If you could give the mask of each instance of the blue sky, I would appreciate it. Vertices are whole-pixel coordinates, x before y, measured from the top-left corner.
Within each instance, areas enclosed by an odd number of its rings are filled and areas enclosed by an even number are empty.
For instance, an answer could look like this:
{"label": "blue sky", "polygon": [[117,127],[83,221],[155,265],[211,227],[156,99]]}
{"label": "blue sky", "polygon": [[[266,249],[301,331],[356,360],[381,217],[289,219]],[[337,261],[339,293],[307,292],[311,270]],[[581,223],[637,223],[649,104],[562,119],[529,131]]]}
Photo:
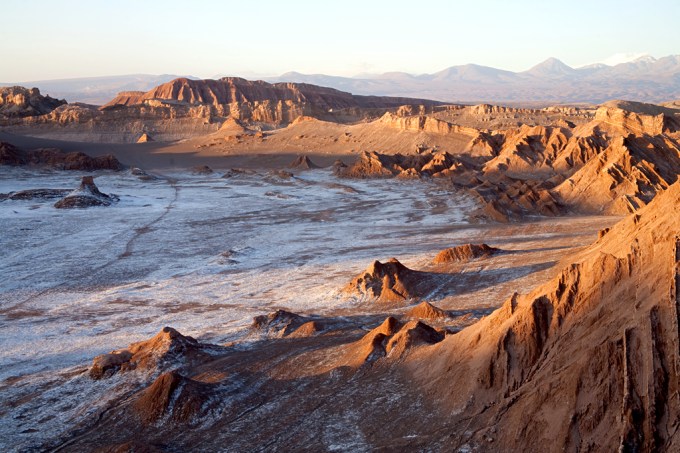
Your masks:
{"label": "blue sky", "polygon": [[432,73],[453,65],[474,63],[516,71],[524,70],[553,55],[573,67],[604,61],[616,54],[648,54],[658,57],[680,53],[680,3],[676,0],[640,0],[551,2],[529,0],[411,1],[252,1],[60,0],[3,0],[0,33],[0,82],[139,73],[166,73],[210,77],[217,74],[252,75],[276,75],[289,71],[350,76],[366,72],[403,71],[413,73]]}

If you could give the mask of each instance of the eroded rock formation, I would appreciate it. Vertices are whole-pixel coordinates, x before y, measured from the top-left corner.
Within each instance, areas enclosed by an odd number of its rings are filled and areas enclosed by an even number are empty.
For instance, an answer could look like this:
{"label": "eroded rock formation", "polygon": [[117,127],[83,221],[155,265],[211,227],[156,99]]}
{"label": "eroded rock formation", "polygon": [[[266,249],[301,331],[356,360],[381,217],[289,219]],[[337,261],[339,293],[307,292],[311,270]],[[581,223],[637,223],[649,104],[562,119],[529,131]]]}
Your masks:
{"label": "eroded rock formation", "polygon": [[310,158],[306,155],[302,155],[298,157],[290,164],[289,163],[289,168],[304,170],[308,170],[313,169],[320,168],[319,166],[312,162]]}
{"label": "eroded rock formation", "polygon": [[108,206],[120,200],[117,196],[112,194],[105,194],[99,191],[92,176],[84,176],[79,187],[69,193],[60,200],[55,203],[53,207],[60,209],[84,208],[98,206]]}
{"label": "eroded rock formation", "polygon": [[407,311],[405,314],[407,317],[420,319],[435,320],[445,318],[449,317],[448,316],[447,312],[437,307],[426,301],[424,301]]}
{"label": "eroded rock formation", "polygon": [[466,168],[462,162],[447,152],[429,152],[405,155],[399,154],[390,155],[374,152],[363,152],[354,164],[344,167],[340,166],[334,169],[337,176],[348,178],[369,178],[384,177],[417,178],[423,176],[444,177],[463,172]]}
{"label": "eroded rock formation", "polygon": [[101,156],[93,157],[81,152],[64,152],[58,149],[48,148],[43,148],[32,150],[24,150],[5,142],[0,142],[0,165],[17,166],[27,166],[46,167],[58,170],[76,170],[85,171],[108,170],[119,171],[125,167],[111,154]]}
{"label": "eroded rock formation", "polygon": [[374,299],[382,303],[397,303],[421,297],[430,289],[427,274],[407,268],[394,257],[383,263],[376,260],[361,274],[354,279],[345,287],[343,291]]}
{"label": "eroded rock formation", "polygon": [[227,77],[217,80],[194,80],[179,78],[159,86],[145,93],[133,92],[123,92],[101,108],[106,110],[141,105],[153,107],[184,105],[200,105],[208,107],[212,114],[244,121],[280,124],[289,123],[302,116],[337,118],[343,113],[356,116],[363,109],[377,109],[396,108],[406,104],[434,106],[437,102],[417,99],[368,96],[358,96],[333,89],[306,84],[284,83],[271,84],[263,81],[253,81],[232,77]]}
{"label": "eroded rock formation", "polygon": [[137,140],[137,143],[145,143],[154,141],[152,137],[148,134],[147,133],[143,133]]}
{"label": "eroded rock formation", "polygon": [[199,165],[191,168],[191,173],[194,175],[209,175],[214,173],[213,169],[206,165]]}
{"label": "eroded rock formation", "polygon": [[124,372],[133,370],[156,371],[177,361],[181,361],[189,357],[204,357],[203,346],[191,337],[183,335],[171,327],[164,327],[157,335],[150,339],[131,344],[129,347],[98,356],[94,360],[89,372],[90,376],[94,379],[106,378],[118,372]]}
{"label": "eroded rock formation", "polygon": [[[679,417],[680,405],[674,395],[678,390],[679,341],[677,320],[680,301],[677,290],[680,223],[680,183],[675,183],[648,206],[619,223],[593,245],[585,259],[566,268],[551,281],[522,296],[515,295],[492,315],[446,340],[426,358],[413,363],[413,373],[423,382],[435,375],[431,386],[453,411],[462,410],[474,420],[468,424],[478,426],[468,440],[483,445],[489,437],[505,451],[536,449],[535,445],[543,445],[550,451],[577,451],[595,446],[623,451],[674,451],[679,442],[667,421]],[[467,395],[475,395],[474,402],[467,400]]]}
{"label": "eroded rock formation", "polygon": [[270,337],[274,337],[281,338],[295,332],[310,321],[307,318],[284,310],[278,310],[267,315],[261,315],[254,318],[251,328],[255,331]]}
{"label": "eroded rock formation", "polygon": [[478,258],[489,257],[502,251],[498,248],[490,247],[485,244],[465,244],[458,246],[445,249],[438,253],[433,260],[433,263],[438,264],[453,262],[466,262]]}
{"label": "eroded rock formation", "polygon": [[[465,188],[478,198],[480,207],[475,216],[502,222],[534,214],[555,215],[572,212],[623,215],[634,211],[645,205],[659,192],[674,183],[680,170],[680,148],[677,134],[680,117],[677,110],[652,105],[619,101],[599,108],[591,121],[574,127],[528,126],[497,131],[480,131],[469,143],[465,153],[452,155],[445,151],[419,150],[412,154],[390,154],[364,151],[352,165],[335,171],[339,176],[360,178],[377,177],[393,177],[416,178],[424,176],[445,177],[457,186]],[[380,122],[406,130],[420,130],[428,123],[423,118],[386,116]],[[438,134],[454,134],[445,131]]]}
{"label": "eroded rock formation", "polygon": [[47,114],[59,106],[66,104],[65,100],[54,99],[49,96],[43,96],[38,88],[33,88],[29,89],[18,86],[12,87],[0,87],[0,118],[17,118]]}
{"label": "eroded rock formation", "polygon": [[0,194],[0,200],[32,200],[36,199],[41,200],[49,200],[58,198],[62,198],[73,191],[69,189],[51,189],[47,188],[45,189],[31,189],[16,191],[4,194]]}
{"label": "eroded rock formation", "polygon": [[147,388],[138,394],[133,404],[134,412],[143,424],[150,425],[163,420],[167,423],[190,424],[198,422],[200,416],[205,415],[210,398],[215,392],[213,391],[214,385],[193,380],[182,375],[177,371],[170,371],[162,374]]}
{"label": "eroded rock formation", "polygon": [[676,142],[662,137],[637,136],[630,135],[613,139],[608,147],[594,158],[585,163],[578,171],[553,190],[560,202],[580,212],[601,212],[607,214],[624,214],[633,212],[651,201],[658,192],[663,190],[676,181],[680,167],[680,149]]}

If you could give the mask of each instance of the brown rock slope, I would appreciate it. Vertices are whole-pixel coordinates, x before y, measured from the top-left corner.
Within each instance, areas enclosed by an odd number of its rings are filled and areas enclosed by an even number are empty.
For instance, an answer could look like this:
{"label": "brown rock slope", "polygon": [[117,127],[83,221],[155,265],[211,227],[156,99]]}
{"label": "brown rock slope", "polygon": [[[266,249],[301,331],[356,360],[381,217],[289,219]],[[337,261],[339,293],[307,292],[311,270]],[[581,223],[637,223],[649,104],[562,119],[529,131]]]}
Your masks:
{"label": "brown rock slope", "polygon": [[[327,361],[326,366],[320,370],[325,372],[340,367],[358,368],[384,357],[387,353],[386,347],[388,342],[403,326],[395,317],[387,317],[382,324],[373,329],[367,333],[359,340],[349,344],[339,347],[338,351],[331,361]],[[307,362],[314,363],[318,354],[311,354]],[[324,355],[329,355],[324,350]]]}
{"label": "brown rock slope", "polygon": [[334,348],[326,348],[303,354],[279,365],[277,369],[277,376],[289,379],[304,378],[311,375],[327,373],[342,369],[350,369],[350,374],[359,371],[391,364],[405,357],[421,347],[437,343],[444,339],[445,334],[417,319],[412,319],[402,323],[392,316],[388,316],[380,325],[374,328],[357,340]]}
{"label": "brown rock slope", "polygon": [[602,212],[606,214],[623,214],[632,212],[645,205],[658,193],[676,181],[680,167],[680,149],[676,142],[662,136],[651,137],[630,135],[613,139],[608,147],[594,158],[590,160],[579,170],[553,191],[561,203],[571,206],[576,210],[584,212]]}
{"label": "brown rock slope", "polygon": [[136,416],[142,424],[149,425],[163,421],[170,424],[175,423],[182,423],[189,424],[198,422],[200,417],[208,411],[207,405],[212,395],[214,385],[203,382],[199,382],[183,376],[178,371],[171,371],[162,374],[147,388],[137,394],[132,407]]}
{"label": "brown rock slope", "polygon": [[451,337],[410,364],[415,380],[432,383],[427,387],[455,413],[465,413],[465,424],[471,433],[467,441],[484,445],[490,438],[499,451],[582,451],[599,450],[640,451],[678,451],[680,440],[675,434],[680,411],[679,391],[680,343],[678,327],[680,300],[676,286],[680,278],[680,183],[676,183],[637,214],[627,217],[593,245],[585,259],[566,268],[553,280],[523,296],[514,296],[489,317]]}
{"label": "brown rock slope", "polygon": [[503,135],[503,143],[495,157],[485,164],[484,172],[502,172],[509,176],[519,177],[533,175],[539,172],[543,174],[551,172],[551,159],[561,151],[567,144],[572,134],[570,130],[566,128],[536,126],[532,127],[523,126],[518,129],[505,131]]}
{"label": "brown rock slope", "polygon": [[[484,164],[484,183],[496,185],[498,173],[522,180],[532,186],[537,196],[548,199],[567,210],[592,213],[627,214],[648,203],[656,193],[674,182],[680,169],[680,148],[677,141],[677,134],[680,117],[678,111],[649,104],[618,101],[599,107],[592,121],[572,129],[565,128],[523,127],[518,130],[503,133],[497,156]],[[496,187],[513,199],[517,199],[501,187]],[[484,193],[486,202],[494,201]],[[535,181],[537,174],[542,181]]]}

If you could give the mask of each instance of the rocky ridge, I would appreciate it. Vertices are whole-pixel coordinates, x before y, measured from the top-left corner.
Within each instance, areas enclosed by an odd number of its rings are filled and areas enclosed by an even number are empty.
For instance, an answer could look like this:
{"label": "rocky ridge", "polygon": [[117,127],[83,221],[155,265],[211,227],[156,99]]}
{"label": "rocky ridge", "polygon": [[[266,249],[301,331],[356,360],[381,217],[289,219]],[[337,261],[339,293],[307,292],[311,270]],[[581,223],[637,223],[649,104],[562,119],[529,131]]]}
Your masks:
{"label": "rocky ridge", "polygon": [[217,80],[194,80],[179,78],[159,86],[145,93],[135,92],[123,92],[101,108],[104,112],[129,108],[135,109],[156,108],[175,110],[179,114],[186,115],[182,109],[202,107],[202,114],[197,111],[191,115],[201,114],[210,121],[212,117],[228,117],[241,122],[274,125],[288,124],[298,118],[307,116],[338,121],[355,120],[391,109],[396,109],[403,105],[417,105],[431,108],[439,102],[420,99],[382,97],[374,96],[357,96],[330,88],[306,84],[282,83],[271,84],[263,81],[253,81],[232,77],[228,77]]}
{"label": "rocky ridge", "polygon": [[18,86],[12,87],[0,87],[0,121],[4,118],[20,118],[32,116],[43,115],[49,113],[59,106],[66,104],[65,100],[54,99],[49,96],[43,96],[38,88],[33,88],[29,89]]}
{"label": "rocky ridge", "polygon": [[431,111],[439,102],[421,99],[372,96],[357,96],[334,89],[305,84],[283,83],[272,84],[261,81],[250,81],[234,77],[215,80],[194,80],[179,78],[158,86],[147,92],[123,92],[99,109],[85,104],[64,105],[36,117],[8,119],[3,125],[14,131],[30,130],[32,134],[45,135],[65,140],[89,141],[106,142],[135,142],[145,133],[159,142],[206,135],[218,132],[225,121],[235,121],[264,130],[285,126],[299,118],[312,117],[342,123],[348,123],[377,118],[387,112],[394,111],[405,105],[424,112]]}
{"label": "rocky ridge", "polygon": [[[640,103],[619,102],[600,107],[591,121],[575,127],[523,126],[502,131],[479,132],[469,145],[466,153],[452,155],[445,151],[429,151],[404,155],[363,151],[355,163],[337,172],[340,177],[407,177],[414,178],[426,176],[444,177],[457,186],[467,189],[481,201],[478,216],[498,221],[506,221],[530,214],[553,215],[570,212],[622,215],[632,212],[647,204],[659,192],[675,182],[680,166],[680,147],[678,137],[680,115],[677,110]],[[622,107],[635,110],[626,111]]]}

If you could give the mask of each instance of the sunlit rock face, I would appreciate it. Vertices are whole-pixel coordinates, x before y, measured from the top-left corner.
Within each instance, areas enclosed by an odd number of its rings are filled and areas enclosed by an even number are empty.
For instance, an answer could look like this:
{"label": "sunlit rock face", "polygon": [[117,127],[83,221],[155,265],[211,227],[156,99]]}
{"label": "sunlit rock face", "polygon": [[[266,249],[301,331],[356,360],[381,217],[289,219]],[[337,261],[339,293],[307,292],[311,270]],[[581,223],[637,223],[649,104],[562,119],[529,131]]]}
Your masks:
{"label": "sunlit rock face", "polygon": [[39,88],[28,89],[20,86],[12,87],[0,87],[0,118],[17,118],[47,114],[59,106],[66,104],[66,100],[60,100],[41,95]]}

